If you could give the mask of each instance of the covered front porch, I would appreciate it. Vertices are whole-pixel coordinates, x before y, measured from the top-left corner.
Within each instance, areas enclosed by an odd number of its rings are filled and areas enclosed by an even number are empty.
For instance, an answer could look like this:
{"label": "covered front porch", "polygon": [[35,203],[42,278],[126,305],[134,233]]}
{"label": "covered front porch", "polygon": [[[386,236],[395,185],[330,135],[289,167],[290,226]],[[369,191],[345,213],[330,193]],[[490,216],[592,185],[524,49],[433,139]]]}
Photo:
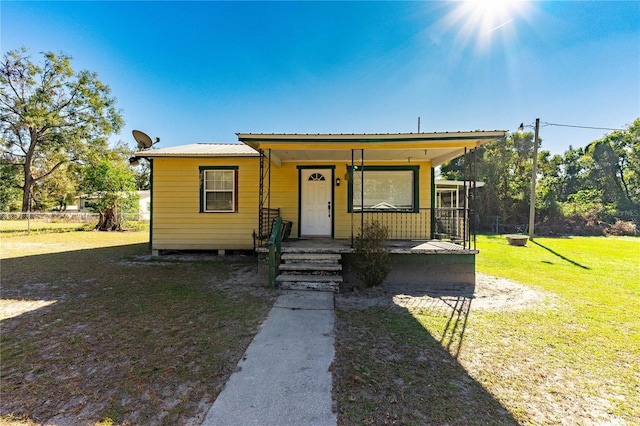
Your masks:
{"label": "covered front porch", "polygon": [[[503,131],[477,132],[386,134],[316,134],[310,135],[288,134],[238,134],[239,140],[256,150],[260,157],[260,173],[256,246],[260,247],[266,242],[276,217],[282,217],[292,238],[323,237],[338,240],[349,239],[351,244],[365,224],[375,222],[387,228],[389,240],[426,241],[438,239],[453,242],[467,249],[474,249],[474,214],[473,198],[475,183],[475,149],[485,143],[503,136]],[[463,156],[465,195],[460,204],[453,207],[444,207],[436,203],[434,168],[445,162]]]}
{"label": "covered front porch", "polygon": [[[354,268],[354,242],[366,224],[375,222],[386,229],[392,269],[384,282],[412,287],[427,284],[475,284],[475,242],[473,198],[475,180],[475,149],[487,142],[503,136],[503,131],[485,132],[432,133],[424,134],[298,135],[238,134],[239,140],[256,150],[260,155],[259,220],[256,242],[257,251],[268,253],[271,282],[283,288],[337,290],[361,285]],[[436,207],[434,168],[444,162],[463,156],[464,183],[462,205],[455,207]]]}
{"label": "covered front porch", "polygon": [[[472,249],[468,249],[458,244],[440,240],[419,241],[407,240],[390,240],[387,244],[387,248],[391,254],[476,254],[478,250]],[[352,254],[354,250],[350,239],[308,238],[292,239],[283,240],[281,244],[281,253],[319,253]],[[268,253],[268,247],[261,247],[256,250],[261,253]]]}
{"label": "covered front porch", "polygon": [[[355,252],[350,239],[311,238],[281,240],[279,236],[281,220],[278,220],[270,244],[256,249],[258,253],[266,257],[269,270],[270,282],[283,288],[322,290],[332,291],[349,290],[362,284],[352,266]],[[475,285],[475,257],[477,250],[463,247],[462,245],[440,240],[421,241],[403,240],[389,240],[386,247],[390,254],[392,265],[391,271],[383,284],[419,291],[426,285],[437,284],[466,284]]]}

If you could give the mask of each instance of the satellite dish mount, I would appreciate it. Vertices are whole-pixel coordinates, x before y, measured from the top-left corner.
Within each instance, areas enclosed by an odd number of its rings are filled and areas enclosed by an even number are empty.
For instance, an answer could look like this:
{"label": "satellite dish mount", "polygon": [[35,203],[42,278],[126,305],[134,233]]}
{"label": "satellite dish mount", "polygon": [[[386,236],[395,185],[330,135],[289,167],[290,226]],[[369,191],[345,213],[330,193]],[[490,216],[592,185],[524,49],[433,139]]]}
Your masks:
{"label": "satellite dish mount", "polygon": [[136,141],[139,150],[143,150],[151,148],[151,146],[160,141],[158,137],[154,143],[148,135],[141,131],[137,130],[132,131],[133,136]]}

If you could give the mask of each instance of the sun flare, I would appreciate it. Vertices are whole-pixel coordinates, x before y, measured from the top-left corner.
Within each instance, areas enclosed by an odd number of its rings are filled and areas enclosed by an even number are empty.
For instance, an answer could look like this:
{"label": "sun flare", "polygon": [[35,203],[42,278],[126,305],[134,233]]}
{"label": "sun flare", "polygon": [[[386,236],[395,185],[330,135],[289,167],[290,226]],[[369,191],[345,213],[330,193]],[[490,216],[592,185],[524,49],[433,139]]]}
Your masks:
{"label": "sun flare", "polygon": [[529,2],[520,0],[470,0],[466,1],[453,1],[449,4],[454,4],[453,8],[437,25],[439,36],[452,31],[455,35],[456,41],[465,45],[474,40],[477,48],[490,44],[491,40],[499,35],[503,37],[515,31],[516,21],[525,16],[530,7]]}

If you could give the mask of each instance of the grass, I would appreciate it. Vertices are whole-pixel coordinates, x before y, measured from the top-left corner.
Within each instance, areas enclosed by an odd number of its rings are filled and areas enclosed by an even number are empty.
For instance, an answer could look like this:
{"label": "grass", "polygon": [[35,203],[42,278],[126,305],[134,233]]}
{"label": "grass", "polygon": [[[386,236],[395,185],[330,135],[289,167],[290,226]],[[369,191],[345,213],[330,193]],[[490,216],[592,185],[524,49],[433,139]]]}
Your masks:
{"label": "grass", "polygon": [[[98,221],[97,217],[89,217],[87,222],[71,221],[63,218],[47,220],[0,220],[0,233],[3,237],[12,236],[21,236],[34,234],[51,233],[57,233],[93,230]],[[128,220],[122,224],[122,228],[131,231],[141,231],[148,230],[149,224],[143,221],[132,221]]]}
{"label": "grass", "polygon": [[29,222],[26,220],[2,220],[0,223],[0,233],[5,234],[22,235],[30,231],[35,233],[44,232],[65,232],[83,230],[90,225],[76,222],[54,222],[33,220]]}
{"label": "grass", "polygon": [[[389,307],[337,310],[334,388],[340,424],[448,424],[452,425],[523,424],[640,424],[640,263],[640,238],[598,238],[539,239],[525,247],[511,247],[501,236],[481,236],[478,243],[477,271],[514,280],[547,295],[544,301],[519,310],[475,310],[473,298],[450,302],[450,310]],[[2,234],[1,247],[2,300],[35,304],[20,315],[1,317],[0,424],[76,423],[83,424],[181,424],[202,417],[228,378],[275,298],[254,275],[254,262],[202,260],[162,261],[150,259],[146,232],[69,232],[26,235]]]}
{"label": "grass", "polygon": [[524,247],[509,246],[501,236],[480,236],[478,243],[477,271],[514,280],[548,295],[545,301],[524,309],[495,311],[474,310],[473,300],[463,309],[446,313],[416,309],[374,308],[363,310],[338,310],[336,378],[340,424],[640,424],[640,307],[640,239],[620,237],[582,237],[558,239],[540,238]]}
{"label": "grass", "polygon": [[54,303],[13,316],[5,316],[1,323],[0,423],[135,424],[180,424],[194,418],[201,418],[224,384],[273,303],[274,295],[256,273],[255,261],[202,259],[167,262],[150,259],[146,232],[68,232],[2,237],[2,302],[21,303],[43,301]]}

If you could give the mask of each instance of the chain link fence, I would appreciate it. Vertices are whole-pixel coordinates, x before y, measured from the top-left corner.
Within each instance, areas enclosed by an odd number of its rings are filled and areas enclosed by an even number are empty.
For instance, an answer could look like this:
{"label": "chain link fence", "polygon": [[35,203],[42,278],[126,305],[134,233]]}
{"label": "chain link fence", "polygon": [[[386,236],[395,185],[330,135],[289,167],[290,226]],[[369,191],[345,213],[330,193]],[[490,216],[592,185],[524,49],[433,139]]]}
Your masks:
{"label": "chain link fence", "polygon": [[[0,212],[0,232],[5,234],[10,233],[53,232],[60,232],[78,230],[91,230],[99,223],[99,213],[77,212]],[[149,221],[144,219],[143,214],[133,213],[118,213],[118,219],[122,229],[143,229],[148,227]]]}

